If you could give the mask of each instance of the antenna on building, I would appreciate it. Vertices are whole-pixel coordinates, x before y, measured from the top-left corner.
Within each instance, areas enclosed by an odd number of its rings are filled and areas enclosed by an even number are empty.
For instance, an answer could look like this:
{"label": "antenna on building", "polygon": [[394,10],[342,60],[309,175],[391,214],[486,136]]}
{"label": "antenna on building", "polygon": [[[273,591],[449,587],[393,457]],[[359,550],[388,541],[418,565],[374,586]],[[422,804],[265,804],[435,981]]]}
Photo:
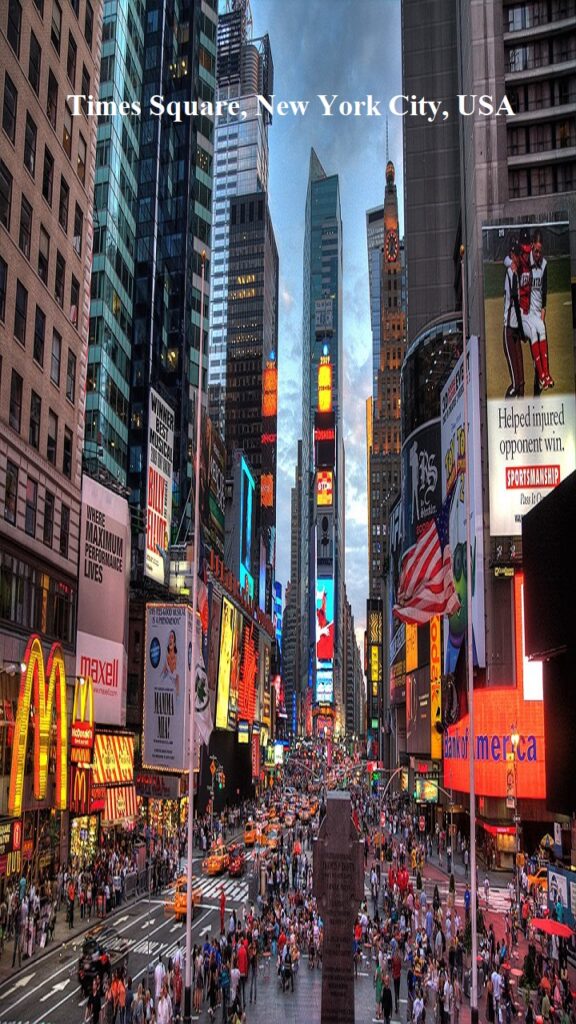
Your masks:
{"label": "antenna on building", "polygon": [[388,116],[386,116],[386,161],[388,164],[389,160],[389,131]]}

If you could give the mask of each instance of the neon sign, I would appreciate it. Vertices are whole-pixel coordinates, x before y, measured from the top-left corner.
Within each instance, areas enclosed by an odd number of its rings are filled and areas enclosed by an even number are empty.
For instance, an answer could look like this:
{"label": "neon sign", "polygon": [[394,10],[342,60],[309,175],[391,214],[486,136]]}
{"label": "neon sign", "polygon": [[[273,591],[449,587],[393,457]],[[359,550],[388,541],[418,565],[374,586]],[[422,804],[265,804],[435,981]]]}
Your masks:
{"label": "neon sign", "polygon": [[16,817],[21,815],[30,712],[33,711],[34,743],[34,778],[33,793],[36,800],[42,800],[46,797],[50,746],[50,735],[55,699],[57,736],[56,747],[56,774],[55,807],[61,811],[67,808],[67,751],[68,731],[65,664],[61,645],[57,642],[52,646],[45,669],[42,647],[38,635],[31,635],[27,644],[21,678],[12,754],[8,803],[8,814]]}

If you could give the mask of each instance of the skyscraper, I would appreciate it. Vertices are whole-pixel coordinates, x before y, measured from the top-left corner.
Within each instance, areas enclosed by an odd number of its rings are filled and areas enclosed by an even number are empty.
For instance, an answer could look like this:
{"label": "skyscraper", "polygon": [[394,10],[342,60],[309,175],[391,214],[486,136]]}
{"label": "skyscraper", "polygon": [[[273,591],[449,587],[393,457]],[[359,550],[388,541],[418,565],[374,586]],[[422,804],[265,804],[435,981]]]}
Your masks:
{"label": "skyscraper", "polygon": [[117,4],[105,6],[104,15],[99,97],[100,103],[110,103],[110,114],[103,111],[98,118],[94,212],[94,246],[90,319],[90,341],[86,393],[85,466],[92,475],[103,472],[125,486],[128,472],[128,445],[135,252],[138,180],[139,126],[137,118],[118,116],[113,105],[128,100],[140,100],[144,43],[144,0],[120,0]]}
{"label": "skyscraper", "polygon": [[268,98],[273,91],[273,63],[268,35],[257,39],[251,39],[251,18],[249,0],[234,0],[227,4],[227,12],[219,17],[217,43],[217,98],[221,100],[238,100],[243,114],[243,120],[225,114],[218,118],[214,135],[214,177],[212,247],[212,276],[210,313],[209,414],[224,437],[227,362],[230,202],[234,196],[268,192],[268,129],[272,119],[265,107],[258,105],[257,94]]}
{"label": "skyscraper", "polygon": [[[148,0],[144,46],[147,57],[143,78],[138,190],[133,338],[131,381],[131,418],[128,480],[132,505],[148,513],[148,527],[152,510],[146,483],[149,457],[149,429],[157,437],[156,423],[171,436],[170,445],[161,439],[165,454],[169,514],[161,532],[147,546],[153,558],[143,558],[144,546],[138,545],[137,576],[152,575],[160,584],[164,581],[161,564],[151,571],[151,562],[159,563],[170,543],[184,542],[191,537],[194,430],[194,393],[199,374],[200,308],[202,251],[207,252],[204,325],[207,330],[210,269],[210,237],[213,147],[213,121],[206,116],[184,117],[180,123],[168,116],[146,117],[151,95],[163,94],[165,102],[215,98],[217,0],[190,3],[168,0]],[[206,375],[208,359],[205,346],[201,372]]]}
{"label": "skyscraper", "polygon": [[[92,213],[97,125],[83,104],[76,115],[65,99],[71,92],[97,93],[100,46],[100,4],[86,0],[63,4],[9,0],[0,6],[0,100],[3,106],[0,142],[0,673],[5,721],[15,720],[28,641],[37,635],[46,664],[52,643],[61,643],[69,681],[74,679],[80,536],[82,448],[84,423],[92,247]],[[31,762],[24,757],[23,826],[40,836],[50,818],[52,788],[40,803],[32,797]],[[57,682],[46,696],[46,714],[36,707],[36,741],[46,724],[49,741]],[[17,743],[5,728],[0,731],[1,775]],[[0,815],[6,814],[8,787],[2,777]],[[66,834],[67,824],[57,818],[57,831]],[[62,754],[61,733],[57,742],[57,760]],[[41,757],[50,758],[47,745]]]}
{"label": "skyscraper", "polygon": [[[326,709],[335,729],[345,731],[342,655],[344,599],[344,456],[342,402],[343,398],[342,333],[342,231],[338,175],[327,175],[313,148],[311,154],[305,216],[305,231],[303,261],[303,360],[301,566],[302,647],[301,670],[303,679],[313,678],[313,699],[318,713],[324,715]],[[331,631],[332,643],[320,652],[333,657],[320,657],[316,641],[317,632]]]}

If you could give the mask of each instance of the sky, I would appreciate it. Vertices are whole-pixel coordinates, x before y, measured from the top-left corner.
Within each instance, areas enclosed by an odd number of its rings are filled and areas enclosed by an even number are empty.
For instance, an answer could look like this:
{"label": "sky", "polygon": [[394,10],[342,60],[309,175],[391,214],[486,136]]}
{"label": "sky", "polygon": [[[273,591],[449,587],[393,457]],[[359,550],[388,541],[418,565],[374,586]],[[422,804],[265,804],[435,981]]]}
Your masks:
{"label": "sky", "polygon": [[[368,582],[365,401],[371,392],[371,337],[365,212],[383,202],[386,158],[386,117],[390,98],[401,92],[400,0],[251,0],[254,38],[268,33],[272,50],[275,100],[311,100],[305,116],[274,116],[269,132],[270,168],[270,206],[279,254],[280,281],[278,358],[279,380],[276,577],[285,587],[290,575],[290,544],[281,539],[290,538],[290,491],[294,484],[298,439],[301,435],[302,307],[304,220],[310,151],[313,146],[327,174],[338,173],[343,227],[343,280],[344,438],[346,453],[346,585],[362,652]],[[364,100],[371,93],[383,116],[324,116],[319,94],[339,94],[333,109],[343,100]],[[388,115],[389,154],[395,165],[402,234],[402,118]]]}

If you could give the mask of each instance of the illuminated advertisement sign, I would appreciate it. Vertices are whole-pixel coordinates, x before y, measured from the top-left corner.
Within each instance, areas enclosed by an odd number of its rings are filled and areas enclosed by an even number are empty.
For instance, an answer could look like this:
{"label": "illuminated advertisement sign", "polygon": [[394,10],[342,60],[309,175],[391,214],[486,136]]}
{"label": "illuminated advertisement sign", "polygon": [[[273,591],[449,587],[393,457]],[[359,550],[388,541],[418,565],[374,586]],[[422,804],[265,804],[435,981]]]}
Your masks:
{"label": "illuminated advertisement sign", "polygon": [[277,414],[277,386],[278,374],[277,365],[275,360],[267,360],[262,375],[262,418],[275,417]]}
{"label": "illuminated advertisement sign", "polygon": [[237,727],[237,740],[239,744],[245,745],[249,744],[250,740],[250,730],[249,723],[246,721],[238,720]]}
{"label": "illuminated advertisement sign", "polygon": [[439,760],[442,756],[442,735],[436,725],[441,723],[442,716],[441,699],[441,678],[442,672],[441,667],[442,663],[441,654],[441,624],[439,616],[434,616],[429,622],[430,659],[430,754],[432,758]]}
{"label": "illuminated advertisement sign", "polygon": [[428,754],[430,749],[430,690],[429,667],[418,669],[407,674],[406,679],[406,750],[412,754]]}
{"label": "illuminated advertisement sign", "polygon": [[249,622],[242,616],[243,625],[242,632],[241,669],[240,668],[238,703],[238,717],[250,723],[254,721],[256,708],[258,663],[257,635],[256,628],[253,622]]}
{"label": "illuminated advertisement sign", "polygon": [[78,627],[76,649],[76,672],[80,677],[92,676],[94,691],[94,714],[96,722],[113,725],[122,725],[126,719],[127,671],[127,604],[129,588],[130,558],[130,518],[128,501],[96,481],[84,475],[82,490],[80,565],[78,608]]}
{"label": "illuminated advertisement sign", "polygon": [[402,507],[399,499],[394,505],[389,515],[391,584],[388,589],[388,620],[390,628],[389,640],[389,675],[390,701],[394,704],[402,703],[405,698],[406,650],[406,624],[392,615],[392,608],[396,600],[403,549],[402,540]]}
{"label": "illuminated advertisement sign", "polygon": [[322,702],[331,703],[333,699],[333,670],[334,648],[334,580],[330,578],[318,578],[316,590],[316,693],[315,698],[317,703]]}
{"label": "illuminated advertisement sign", "polygon": [[51,648],[46,666],[39,636],[34,634],[29,637],[23,661],[12,751],[8,803],[9,816],[17,817],[21,816],[31,705],[35,710],[33,718],[34,742],[34,756],[33,793],[36,800],[46,799],[54,705],[56,712],[56,737],[55,746],[56,782],[54,806],[61,811],[67,807],[68,775],[68,718],[66,698],[66,679],[64,658],[61,644],[55,643]]}
{"label": "illuminated advertisement sign", "polygon": [[133,781],[134,769],[134,737],[130,735],[97,733],[94,747],[93,778],[95,783],[106,785]]}
{"label": "illuminated advertisement sign", "polygon": [[315,300],[315,332],[317,336],[322,337],[333,333],[333,302],[332,298],[322,298]]}
{"label": "illuminated advertisement sign", "polygon": [[169,551],[171,524],[174,435],[174,412],[152,387],[149,394],[147,460],[147,493],[145,575],[162,584],[166,583],[169,571]]}
{"label": "illuminated advertisement sign", "polygon": [[574,392],[574,372],[569,230],[567,222],[533,224],[513,223],[483,227],[485,340],[486,354],[488,447],[490,503],[490,535],[520,535],[522,517],[575,469],[576,399]]}
{"label": "illuminated advertisement sign", "polygon": [[252,738],[251,758],[252,774],[252,781],[255,782],[259,780],[260,774],[260,735],[254,731]]}
{"label": "illuminated advertisement sign", "polygon": [[220,652],[218,672],[218,686],[216,702],[216,728],[235,730],[237,722],[242,648],[241,649],[243,615],[231,602],[224,598],[222,602],[221,630],[220,635]]}
{"label": "illuminated advertisement sign", "polygon": [[415,777],[415,802],[438,803],[438,782],[432,780]]}
{"label": "illuminated advertisement sign", "polygon": [[273,508],[274,502],[274,478],[272,473],[262,473],[260,479],[260,497],[261,506],[265,508]]}
{"label": "illuminated advertisement sign", "polygon": [[414,544],[425,525],[440,512],[442,497],[440,419],[435,419],[424,424],[411,433],[402,446],[402,479],[406,482],[403,491],[403,524],[404,528],[403,545],[404,551]]}
{"label": "illuminated advertisement sign", "polygon": [[191,608],[184,604],[147,604],[146,609],[143,739],[143,767],[177,771],[183,771],[188,763],[188,729],[189,715],[188,688],[191,669],[193,616]]}
{"label": "illuminated advertisement sign", "polygon": [[333,474],[332,470],[318,470],[316,480],[316,500],[318,506],[332,506],[333,500]]}
{"label": "illuminated advertisement sign", "polygon": [[[466,635],[468,609],[472,608],[474,665],[485,666],[485,617],[484,612],[482,478],[481,472],[479,376],[478,338],[473,336],[469,339],[467,348],[468,366],[467,380],[469,417],[468,439],[470,450],[469,459],[465,450],[464,427],[464,384],[463,355],[458,361],[442,390],[441,397],[442,493],[444,500],[450,498],[449,529],[449,541],[452,554],[454,585],[460,601],[460,610],[447,618],[447,627],[444,632],[444,665],[446,673],[453,673]],[[466,473],[469,469],[470,475],[469,483],[472,530],[472,592],[471,596],[466,574]]]}
{"label": "illuminated advertisement sign", "polygon": [[5,820],[0,822],[0,877],[9,877],[16,872],[20,871],[21,863],[22,831],[22,819],[11,820],[13,821]]}
{"label": "illuminated advertisement sign", "polygon": [[368,599],[367,606],[367,627],[366,640],[367,648],[369,688],[369,717],[375,716],[377,720],[379,713],[379,696],[383,680],[383,613],[381,601],[374,599]]}
{"label": "illuminated advertisement sign", "polygon": [[71,729],[71,738],[70,761],[89,763],[92,759],[92,750],[94,743],[94,702],[92,677],[77,677],[75,684],[73,709]]}
{"label": "illuminated advertisement sign", "polygon": [[328,413],[332,411],[332,367],[329,356],[321,356],[318,368],[318,411],[321,413]]}
{"label": "illuminated advertisement sign", "polygon": [[526,655],[525,647],[524,586],[524,574],[516,571],[514,579],[515,613],[515,631],[517,678],[522,680],[524,701],[543,700],[543,671],[542,662],[537,660],[529,661]]}
{"label": "illuminated advertisement sign", "polygon": [[239,580],[241,589],[247,590],[250,598],[254,598],[254,577],[252,573],[252,549],[255,481],[244,458],[241,460],[240,483],[241,490],[240,507],[241,511],[240,524],[240,559]]}
{"label": "illuminated advertisement sign", "polygon": [[315,417],[314,439],[315,449],[315,465],[316,469],[333,468],[335,464],[335,419],[334,412],[316,412]]}

